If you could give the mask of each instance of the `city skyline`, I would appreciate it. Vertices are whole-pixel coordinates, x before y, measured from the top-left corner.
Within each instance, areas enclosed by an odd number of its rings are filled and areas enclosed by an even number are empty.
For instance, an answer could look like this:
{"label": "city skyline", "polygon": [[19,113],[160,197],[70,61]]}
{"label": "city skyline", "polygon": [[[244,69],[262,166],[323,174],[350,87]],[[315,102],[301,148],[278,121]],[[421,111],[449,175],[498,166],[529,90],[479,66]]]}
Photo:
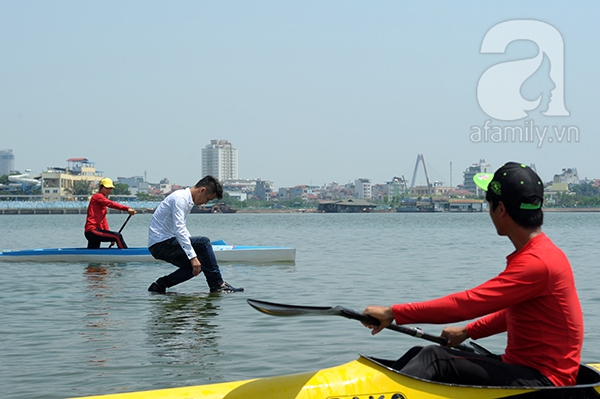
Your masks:
{"label": "city skyline", "polygon": [[[375,181],[367,176],[358,176],[346,182],[342,182],[338,180],[327,181],[322,184],[314,184],[310,182],[299,182],[286,186],[278,185],[276,181],[266,178],[258,180],[269,181],[273,182],[274,189],[302,186],[309,186],[322,188],[334,183],[344,186],[348,184],[355,184],[356,181],[363,179],[369,180],[372,185],[390,183],[396,178],[404,178],[408,187],[423,187],[427,186],[427,181],[425,173],[425,167],[429,168],[423,154],[417,154],[415,163],[410,172],[392,176],[388,179],[381,181]],[[430,183],[432,187],[435,184],[453,188],[456,189],[464,184],[464,174],[470,175],[469,168],[485,165],[488,172],[496,169],[502,165],[492,165],[488,163],[482,158],[477,162],[473,162],[461,169],[461,180],[457,182],[442,181],[434,179],[430,176]],[[95,166],[97,171],[106,177],[109,177],[116,181],[120,179],[129,179],[139,177],[143,178],[145,182],[152,184],[159,184],[162,180],[167,179],[170,184],[184,186],[184,187],[195,185],[196,181],[185,183],[173,180],[168,176],[164,176],[156,181],[146,179],[146,176],[140,174],[136,175],[126,176],[118,173],[114,176],[109,176],[103,173],[97,166],[97,162],[85,159]],[[542,178],[543,183],[551,183],[554,177],[569,169],[578,170],[577,167],[563,167],[547,179]],[[45,171],[47,168],[39,171],[23,170],[14,170],[22,174],[37,175]],[[230,179],[233,180],[256,180],[239,176],[239,179]],[[231,143],[226,140],[210,140],[225,142],[233,147],[233,143]],[[585,177],[580,180],[592,180],[598,177]],[[19,157],[13,153],[12,154],[15,160]],[[58,165],[48,168],[63,167]],[[66,160],[64,166],[68,166]],[[537,167],[535,164],[530,166]]]}
{"label": "city skyline", "polygon": [[595,17],[600,14],[600,3],[502,2],[444,1],[356,3],[338,1],[289,3],[271,1],[241,2],[121,2],[115,1],[66,3],[52,0],[31,6],[22,2],[0,3],[0,44],[4,52],[0,69],[0,146],[16,153],[15,169],[39,171],[52,165],[45,162],[84,156],[95,162],[106,176],[146,176],[151,182],[166,178],[187,185],[195,183],[202,175],[201,150],[210,139],[225,138],[239,147],[240,178],[271,180],[280,188],[302,183],[320,186],[333,181],[345,184],[363,177],[379,183],[412,171],[417,153],[425,155],[431,179],[454,185],[461,181],[464,167],[483,158],[496,167],[510,160],[534,165],[545,182],[565,168],[577,167],[582,178],[600,177],[600,165],[595,161],[600,135],[596,134],[594,94],[600,86],[594,67],[599,56],[593,49],[600,30]]}

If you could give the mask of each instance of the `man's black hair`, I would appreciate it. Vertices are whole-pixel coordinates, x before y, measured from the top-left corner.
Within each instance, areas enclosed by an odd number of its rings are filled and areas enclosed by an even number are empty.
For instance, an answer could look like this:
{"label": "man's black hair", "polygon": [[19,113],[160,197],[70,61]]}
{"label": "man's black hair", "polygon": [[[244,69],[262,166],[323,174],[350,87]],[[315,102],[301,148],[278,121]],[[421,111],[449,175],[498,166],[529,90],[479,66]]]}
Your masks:
{"label": "man's black hair", "polygon": [[[508,214],[515,222],[518,226],[525,228],[537,228],[542,226],[543,222],[543,213],[542,209],[522,209],[511,206],[503,202]],[[501,199],[499,198],[489,191],[486,191],[486,199],[490,206],[492,211],[495,211]]]}
{"label": "man's black hair", "polygon": [[210,175],[207,175],[200,180],[196,183],[195,188],[205,187],[210,194],[216,194],[216,199],[222,199],[223,195],[223,190],[222,183],[220,182],[214,177]]}

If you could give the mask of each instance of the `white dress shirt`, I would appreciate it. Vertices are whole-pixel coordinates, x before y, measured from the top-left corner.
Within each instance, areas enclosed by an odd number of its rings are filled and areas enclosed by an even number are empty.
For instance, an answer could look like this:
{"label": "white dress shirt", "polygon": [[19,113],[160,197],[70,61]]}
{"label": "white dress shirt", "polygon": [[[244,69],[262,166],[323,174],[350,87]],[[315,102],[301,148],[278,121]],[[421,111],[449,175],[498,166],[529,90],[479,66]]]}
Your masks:
{"label": "white dress shirt", "polygon": [[161,202],[155,211],[151,220],[149,228],[148,247],[171,238],[175,237],[185,252],[189,259],[191,259],[197,256],[190,242],[190,234],[186,226],[186,219],[194,205],[190,189],[188,188],[174,191]]}

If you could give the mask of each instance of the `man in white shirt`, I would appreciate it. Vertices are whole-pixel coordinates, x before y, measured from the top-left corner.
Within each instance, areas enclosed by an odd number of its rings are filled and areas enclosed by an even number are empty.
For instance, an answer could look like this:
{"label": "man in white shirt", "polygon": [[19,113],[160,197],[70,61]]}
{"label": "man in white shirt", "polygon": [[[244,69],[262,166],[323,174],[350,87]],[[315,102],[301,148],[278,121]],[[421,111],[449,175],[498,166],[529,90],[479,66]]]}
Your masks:
{"label": "man in white shirt", "polygon": [[147,289],[151,292],[164,293],[166,289],[188,280],[203,272],[211,292],[242,292],[244,288],[234,288],[223,280],[209,238],[198,236],[191,236],[186,226],[186,219],[194,206],[204,204],[216,198],[221,199],[223,193],[222,184],[210,174],[201,179],[195,186],[173,192],[162,201],[154,212],[149,228],[148,248],[154,258],[164,260],[178,267],[176,271],[157,280]]}

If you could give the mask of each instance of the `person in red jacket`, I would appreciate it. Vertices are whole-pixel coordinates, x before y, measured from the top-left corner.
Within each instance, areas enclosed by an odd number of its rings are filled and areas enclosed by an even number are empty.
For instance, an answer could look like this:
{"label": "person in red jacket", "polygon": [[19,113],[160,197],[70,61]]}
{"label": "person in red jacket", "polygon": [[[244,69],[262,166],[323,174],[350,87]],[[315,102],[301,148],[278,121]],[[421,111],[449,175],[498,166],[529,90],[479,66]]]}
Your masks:
{"label": "person in red jacket", "polygon": [[101,242],[114,242],[121,249],[128,248],[121,233],[110,231],[108,222],[106,217],[107,211],[107,207],[124,211],[126,211],[131,215],[137,214],[136,210],[108,199],[108,197],[114,188],[114,184],[110,178],[103,178],[99,184],[99,191],[92,196],[87,211],[87,217],[84,230],[84,234],[88,242],[87,249],[99,249]]}
{"label": "person in red jacket", "polygon": [[[566,386],[576,384],[584,335],[583,317],[571,267],[566,256],[541,230],[543,219],[543,185],[538,175],[530,167],[510,161],[493,174],[477,174],[474,178],[475,183],[486,192],[490,215],[498,235],[507,236],[515,247],[515,251],[508,255],[506,268],[497,276],[471,289],[424,302],[397,304],[390,306],[368,306],[363,312],[381,321],[379,325],[367,325],[375,335],[394,321],[399,325],[413,323],[447,324],[476,319],[465,326],[448,326],[440,334],[448,340],[448,347],[432,346],[412,348],[392,366],[406,374],[435,381],[452,383],[501,386]],[[478,339],[507,332],[507,345],[502,356],[487,356],[451,349],[467,339]]]}

